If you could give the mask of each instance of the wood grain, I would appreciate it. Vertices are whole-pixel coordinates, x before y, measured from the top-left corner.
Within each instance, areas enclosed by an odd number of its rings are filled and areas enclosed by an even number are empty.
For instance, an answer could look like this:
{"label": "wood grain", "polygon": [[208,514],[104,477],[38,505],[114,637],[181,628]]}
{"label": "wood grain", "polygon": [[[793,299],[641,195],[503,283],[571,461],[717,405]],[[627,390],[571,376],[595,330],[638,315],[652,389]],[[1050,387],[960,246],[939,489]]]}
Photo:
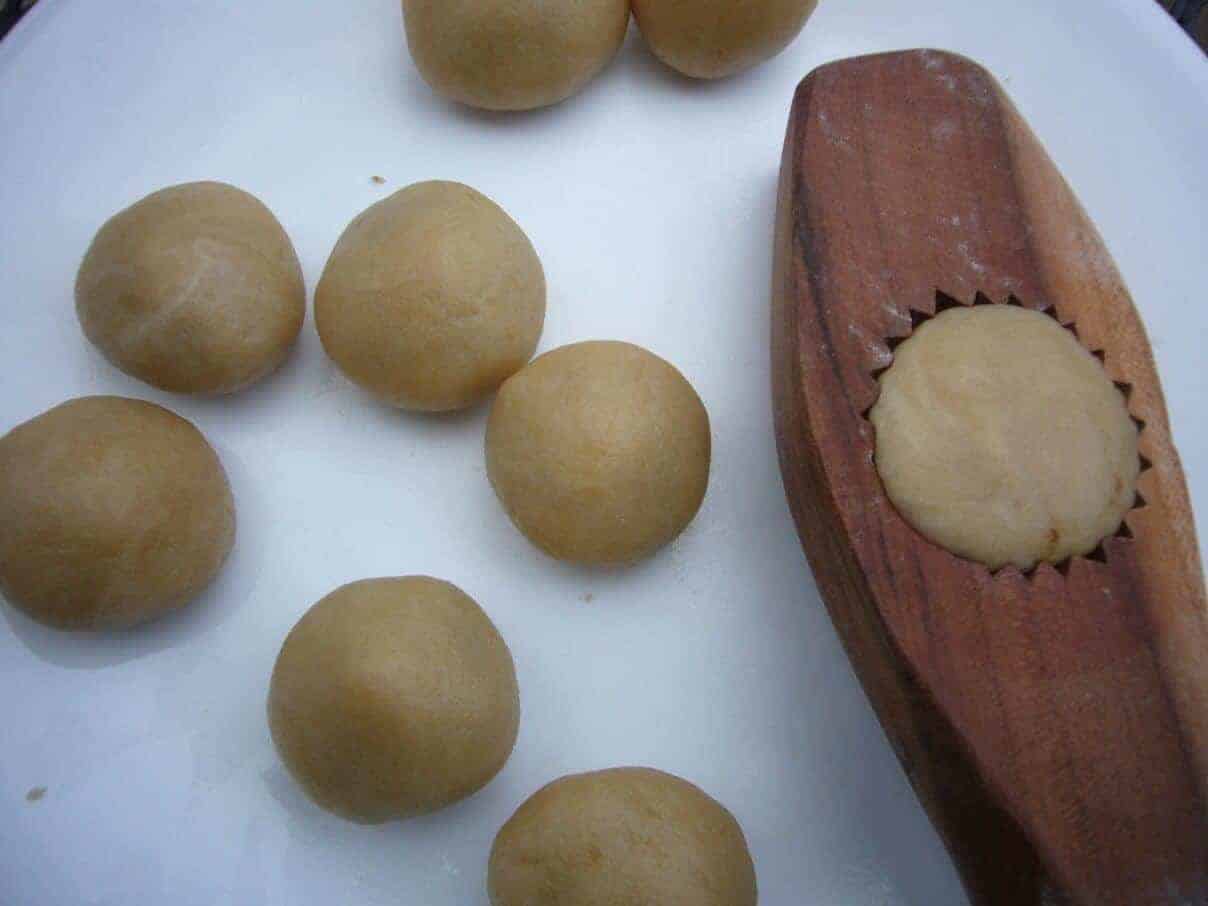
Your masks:
{"label": "wood grain", "polygon": [[[818,69],[800,85],[795,99],[782,162],[773,295],[773,389],[778,443],[785,488],[806,553],[850,657],[911,781],[958,864],[975,904],[1208,905],[1208,604],[1188,496],[1145,330],[1103,242],[1050,159],[991,75],[964,58],[936,51],[914,51],[843,61]],[[883,493],[873,459],[873,430],[864,415],[877,397],[876,374],[893,360],[889,343],[935,310],[938,292],[965,303],[1015,300],[1035,309],[1055,308],[1127,393],[1144,457],[1137,507],[1096,555],[1025,575],[1013,567],[993,574],[926,541],[901,518]]]}

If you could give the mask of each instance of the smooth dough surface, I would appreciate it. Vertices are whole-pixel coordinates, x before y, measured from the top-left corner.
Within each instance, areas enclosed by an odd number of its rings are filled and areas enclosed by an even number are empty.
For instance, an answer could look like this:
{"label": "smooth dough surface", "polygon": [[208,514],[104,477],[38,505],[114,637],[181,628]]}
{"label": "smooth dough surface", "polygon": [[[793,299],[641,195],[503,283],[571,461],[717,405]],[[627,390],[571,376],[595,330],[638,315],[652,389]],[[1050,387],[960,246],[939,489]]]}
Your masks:
{"label": "smooth dough surface", "polygon": [[326,352],[349,378],[387,404],[411,410],[440,411],[464,408],[481,401],[527,362],[535,350],[544,323],[546,288],[542,265],[524,232],[500,207],[473,189],[460,183],[435,181],[415,184],[370,207],[348,226],[329,258],[315,296],[315,321]]}
{"label": "smooth dough surface", "polygon": [[466,105],[493,110],[526,110],[554,104],[578,92],[612,60],[624,40],[630,15],[629,0],[403,0],[405,31],[411,55],[424,80],[441,95]]}
{"label": "smooth dough surface", "polygon": [[876,429],[876,466],[891,500],[909,523],[937,545],[994,569],[1011,563],[1026,570],[1039,561],[1055,562],[1089,552],[1117,529],[1134,500],[1139,464],[1137,431],[1122,396],[1099,363],[1071,333],[1045,314],[1005,304],[948,309],[925,323],[896,350],[893,364],[881,377],[881,395],[869,416]]}
{"label": "smooth dough surface", "polygon": [[297,338],[304,320],[306,299],[302,271],[291,242],[272,213],[252,195],[216,181],[179,185],[153,193],[110,219],[99,231],[80,266],[75,289],[77,315],[87,337],[117,368],[162,390],[195,394],[223,394],[238,391],[269,374],[284,361]]}
{"label": "smooth dough surface", "polygon": [[556,558],[587,564],[624,564],[648,556],[675,538],[695,516],[707,489],[711,450],[710,424],[704,405],[688,381],[668,362],[639,347],[622,342],[592,341],[565,346],[541,356],[504,384],[493,406],[487,427],[486,456],[489,479],[514,524],[535,544]]}
{"label": "smooth dough surface", "polygon": [[340,587],[313,606],[293,628],[280,651],[271,679],[268,714],[272,738],[289,771],[318,805],[342,817],[362,823],[376,823],[430,813],[467,797],[487,784],[502,768],[515,744],[519,723],[519,695],[513,662],[505,641],[476,602],[452,584],[425,576],[363,580]]}
{"label": "smooth dough surface", "polygon": [[227,478],[214,450],[192,423],[152,403],[104,395],[70,400],[17,427],[0,440],[0,589],[8,600],[37,621],[56,628],[79,630],[117,629],[141,623],[187,603],[215,577],[231,548],[235,533],[235,509]]}
{"label": "smooth dough surface", "polygon": [[720,78],[738,73],[776,56],[795,39],[816,7],[817,0],[633,0],[633,11],[644,38],[655,55],[668,65],[686,75],[696,78]]}
{"label": "smooth dough surface", "polygon": [[635,906],[642,903],[663,906],[755,906],[758,900],[755,870],[743,832],[729,811],[694,785],[672,775],[646,768],[619,768],[565,777],[541,789],[522,805],[498,833],[491,852],[487,883],[492,906]]}

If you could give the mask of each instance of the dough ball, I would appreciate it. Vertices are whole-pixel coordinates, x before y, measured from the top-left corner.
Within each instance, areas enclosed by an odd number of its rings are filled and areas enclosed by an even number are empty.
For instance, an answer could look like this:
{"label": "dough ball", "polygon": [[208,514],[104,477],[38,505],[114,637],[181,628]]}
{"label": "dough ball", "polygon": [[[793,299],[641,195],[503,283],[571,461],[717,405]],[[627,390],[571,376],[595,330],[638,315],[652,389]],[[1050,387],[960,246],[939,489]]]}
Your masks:
{"label": "dough ball", "polygon": [[633,10],[644,38],[655,55],[669,66],[690,77],[709,79],[727,76],[743,71],[776,56],[795,39],[816,7],[817,0],[642,0],[633,0]]}
{"label": "dough ball", "polygon": [[512,657],[502,637],[475,601],[450,583],[426,577],[368,579],[342,586],[312,607],[290,632],[277,659],[270,686],[268,716],[272,738],[289,771],[318,805],[352,821],[376,823],[430,813],[463,799],[486,785],[503,768],[516,740],[519,722],[519,695]]}
{"label": "dough ball", "polygon": [[629,0],[403,0],[406,37],[414,61],[423,78],[440,95],[471,106],[493,110],[525,110],[554,104],[578,92],[614,58],[624,40],[629,20]]}
{"label": "dough ball", "polygon": [[305,289],[301,269],[291,242],[271,212],[252,195],[216,181],[179,185],[153,193],[110,219],[93,240],[78,273],[75,292],[77,314],[87,338],[119,369],[162,390],[194,394],[227,394],[244,388],[275,370],[285,360],[301,329],[305,312]]}
{"label": "dough ball", "polygon": [[501,208],[473,189],[457,183],[433,181],[413,185],[370,207],[353,221],[340,238],[326,266],[315,297],[316,324],[326,352],[349,378],[388,404],[409,410],[440,411],[465,408],[482,400],[528,361],[535,349],[544,323],[546,286],[541,264],[525,233]]}
{"label": "dough ball", "polygon": [[669,774],[645,768],[620,768],[565,777],[541,789],[523,804],[497,834],[490,856],[488,882],[491,906],[627,906],[631,904],[658,904],[662,906],[757,906],[757,887],[753,863],[741,827],[726,809],[695,786]]}
{"label": "dough ball", "polygon": [[155,404],[121,397],[99,396],[70,400],[19,426],[0,439],[0,590],[11,603],[42,624],[62,629],[91,630],[121,628],[141,623],[188,603],[215,577],[233,544],[236,512],[226,476],[214,451],[192,423]]}
{"label": "dough ball", "polygon": [[882,376],[880,398],[869,415],[876,430],[876,464],[888,496],[906,520],[928,539],[954,553],[995,569],[1011,563],[1026,570],[1039,561],[1056,562],[1092,551],[1103,538],[1115,531],[1134,502],[1139,463],[1137,431],[1121,395],[1097,360],[1067,330],[1045,314],[1004,304],[948,309],[926,323],[897,348],[893,364]]}
{"label": "dough ball", "polygon": [[565,346],[541,356],[503,385],[489,417],[486,440],[488,478],[513,522],[532,542],[555,558],[586,564],[624,564],[646,557],[671,541],[688,525],[701,505],[708,482],[711,443],[709,420],[702,402],[686,379],[669,363],[639,347],[625,343],[595,341]]}

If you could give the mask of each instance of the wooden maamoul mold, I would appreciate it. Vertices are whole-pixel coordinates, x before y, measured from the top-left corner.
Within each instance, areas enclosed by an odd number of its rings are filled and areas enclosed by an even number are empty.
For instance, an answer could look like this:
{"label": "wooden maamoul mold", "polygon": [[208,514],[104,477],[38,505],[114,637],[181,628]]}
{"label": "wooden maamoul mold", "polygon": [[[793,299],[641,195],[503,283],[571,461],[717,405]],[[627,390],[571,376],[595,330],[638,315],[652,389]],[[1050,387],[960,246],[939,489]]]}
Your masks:
{"label": "wooden maamoul mold", "polygon": [[[774,411],[785,490],[820,590],[867,693],[918,794],[951,851],[973,901],[981,906],[1208,904],[1208,604],[1190,504],[1149,343],[1137,311],[1097,231],[1023,119],[989,73],[965,58],[937,51],[912,51],[841,61],[816,70],[798,88],[786,138],[777,214],[772,329]],[[1019,304],[1051,313],[1100,358],[1140,427],[1138,498],[1120,530],[1089,555],[1024,573],[1013,566],[994,572],[932,544],[905,522],[885,495],[873,460],[874,436],[866,415],[878,396],[877,374],[892,363],[892,343],[944,306],[975,303]]]}

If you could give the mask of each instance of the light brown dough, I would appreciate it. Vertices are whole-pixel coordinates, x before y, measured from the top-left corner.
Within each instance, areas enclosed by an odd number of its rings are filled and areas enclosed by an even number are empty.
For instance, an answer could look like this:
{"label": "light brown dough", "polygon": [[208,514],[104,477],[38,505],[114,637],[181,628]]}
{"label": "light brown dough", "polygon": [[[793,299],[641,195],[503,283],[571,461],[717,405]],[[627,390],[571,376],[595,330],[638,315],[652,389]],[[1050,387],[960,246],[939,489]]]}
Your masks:
{"label": "light brown dough", "polygon": [[491,411],[486,436],[486,457],[489,479],[513,522],[532,542],[556,558],[587,564],[624,564],[646,557],[671,541],[688,525],[701,505],[708,483],[711,448],[709,419],[702,402],[687,380],[670,364],[642,348],[622,342],[592,341],[561,347],[540,357],[504,384]]}
{"label": "light brown dough", "polygon": [[666,64],[688,76],[705,79],[718,78],[738,73],[776,56],[795,39],[816,7],[818,0],[646,0],[633,0],[633,11],[644,38],[655,55]]}
{"label": "light brown dough", "polygon": [[440,181],[415,184],[370,207],[349,225],[333,251],[316,292],[315,321],[325,350],[349,378],[388,404],[411,410],[438,411],[465,408],[482,400],[528,361],[535,349],[544,323],[546,286],[541,264],[525,233],[499,206],[467,185]]}
{"label": "light brown dough", "polygon": [[194,394],[233,393],[265,377],[285,360],[300,331],[305,316],[305,289],[301,269],[292,244],[274,215],[252,195],[217,181],[179,185],[153,193],[110,219],[93,240],[78,273],[75,292],[77,314],[86,335],[117,368],[162,390]]}
{"label": "light brown dough", "polygon": [[731,813],[697,787],[670,774],[646,768],[619,768],[565,777],[546,786],[526,801],[500,830],[492,848],[488,872],[488,889],[492,906],[629,906],[642,903],[663,906],[757,906],[756,874],[743,832]]}
{"label": "light brown dough", "polygon": [[414,61],[423,78],[437,93],[460,103],[491,110],[525,110],[555,104],[578,92],[612,60],[622,44],[629,23],[629,0],[403,0],[406,37]]}
{"label": "light brown dough", "polygon": [[101,396],[70,400],[19,426],[0,439],[0,591],[14,605],[39,622],[61,629],[90,630],[121,628],[141,623],[186,604],[214,578],[232,547],[235,531],[235,509],[227,478],[215,452],[192,424],[162,407],[138,400]]}
{"label": "light brown dough", "polygon": [[1071,333],[1045,314],[1012,306],[986,305],[947,310],[925,323],[896,350],[893,365],[882,376],[880,397],[869,415],[876,430],[876,465],[891,500],[909,523],[938,545],[994,569],[1011,563],[1026,570],[1039,561],[1055,562],[1089,552],[1116,529],[1134,501],[1139,464],[1137,431],[1121,395],[1098,362]]}
{"label": "light brown dough", "polygon": [[519,695],[511,652],[488,617],[470,597],[448,582],[419,576],[362,580],[341,587],[313,606],[290,632],[278,656],[270,685],[268,716],[272,738],[289,771],[317,804],[342,817],[362,823],[377,823],[433,812],[469,796],[484,786],[503,768],[516,740],[519,722]]}

